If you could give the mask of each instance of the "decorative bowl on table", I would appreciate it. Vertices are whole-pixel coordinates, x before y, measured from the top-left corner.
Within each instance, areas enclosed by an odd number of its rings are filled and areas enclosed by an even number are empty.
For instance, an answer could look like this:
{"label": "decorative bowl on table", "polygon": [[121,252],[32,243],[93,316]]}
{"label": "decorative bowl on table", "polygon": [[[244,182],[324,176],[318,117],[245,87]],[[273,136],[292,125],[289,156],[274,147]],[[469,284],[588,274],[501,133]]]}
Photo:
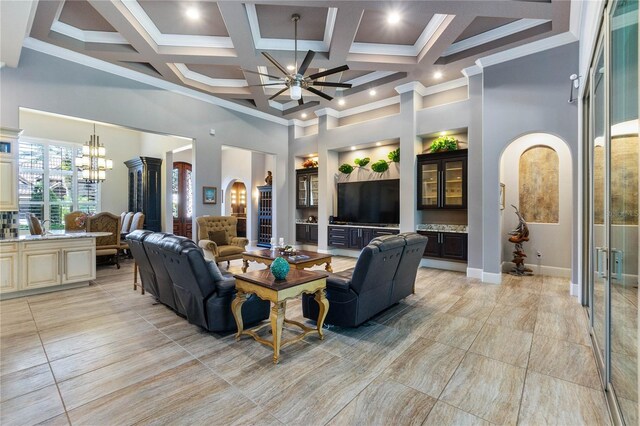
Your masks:
{"label": "decorative bowl on table", "polygon": [[297,252],[294,247],[288,245],[280,249],[280,254],[284,256],[292,256],[296,254]]}

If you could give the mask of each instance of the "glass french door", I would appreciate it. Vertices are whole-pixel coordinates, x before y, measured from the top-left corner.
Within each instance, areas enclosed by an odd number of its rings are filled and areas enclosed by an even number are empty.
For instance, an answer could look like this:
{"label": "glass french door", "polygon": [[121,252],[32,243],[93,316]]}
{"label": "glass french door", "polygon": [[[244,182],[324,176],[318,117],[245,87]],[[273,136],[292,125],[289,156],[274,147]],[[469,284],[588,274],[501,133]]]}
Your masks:
{"label": "glass french door", "polygon": [[638,298],[640,236],[639,232],[640,154],[638,103],[638,29],[639,13],[637,0],[618,0],[608,3],[587,84],[589,89],[583,104],[586,109],[585,119],[589,121],[587,143],[589,152],[588,171],[590,191],[586,217],[590,224],[589,246],[587,263],[589,267],[588,299],[593,341],[596,350],[603,385],[606,389],[611,411],[617,423],[628,425],[638,425]]}
{"label": "glass french door", "polygon": [[174,162],[172,172],[172,202],[173,224],[173,234],[192,238],[192,213],[193,199],[192,176],[192,168],[191,164],[184,162]]}

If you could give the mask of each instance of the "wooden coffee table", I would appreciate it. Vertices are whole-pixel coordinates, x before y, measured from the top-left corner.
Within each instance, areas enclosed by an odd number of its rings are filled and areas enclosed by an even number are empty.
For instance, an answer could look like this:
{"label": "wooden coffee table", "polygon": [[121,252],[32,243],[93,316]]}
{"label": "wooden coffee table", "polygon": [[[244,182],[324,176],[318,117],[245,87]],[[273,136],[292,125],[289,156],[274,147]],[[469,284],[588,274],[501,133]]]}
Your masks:
{"label": "wooden coffee table", "polygon": [[268,249],[259,250],[244,252],[242,255],[243,263],[242,270],[245,274],[251,261],[259,263],[269,266],[278,257],[283,257],[294,269],[306,269],[318,265],[325,264],[325,270],[329,272],[333,272],[331,265],[332,256],[329,254],[325,254],[311,251],[299,250],[296,253],[295,258],[287,255],[281,255],[279,251],[272,251]]}
{"label": "wooden coffee table", "polygon": [[[312,332],[317,332],[322,341],[324,337],[322,327],[329,308],[329,303],[325,295],[327,273],[321,272],[292,269],[284,280],[276,280],[268,269],[233,276],[236,280],[236,297],[232,302],[231,307],[237,326],[236,341],[244,334],[250,335],[257,341],[272,348],[274,352],[273,359],[274,364],[278,363],[281,348],[289,344],[300,340]],[[310,328],[301,323],[285,318],[286,308],[286,301],[299,296],[304,293],[314,294],[319,306],[319,315],[317,321],[316,328]],[[256,294],[260,299],[269,301],[273,303],[270,316],[270,323],[266,324],[244,331],[241,309],[250,294]],[[302,328],[302,333],[295,337],[282,341],[282,331],[284,322]],[[269,340],[263,338],[258,335],[258,331],[270,324],[273,338]]]}

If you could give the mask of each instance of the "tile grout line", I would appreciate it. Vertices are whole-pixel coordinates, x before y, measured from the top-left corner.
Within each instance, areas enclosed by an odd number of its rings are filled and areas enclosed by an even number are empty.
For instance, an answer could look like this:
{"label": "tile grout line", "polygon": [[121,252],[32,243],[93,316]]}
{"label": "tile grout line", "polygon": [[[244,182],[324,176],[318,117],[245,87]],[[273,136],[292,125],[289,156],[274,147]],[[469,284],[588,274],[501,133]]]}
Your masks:
{"label": "tile grout line", "polygon": [[[463,356],[447,382],[438,396],[436,401],[441,401],[446,404],[451,406],[464,412],[491,423],[489,420],[483,418],[472,413],[469,413],[461,408],[447,402],[441,399],[442,395],[448,386],[458,370],[460,366],[469,353],[471,348],[487,323],[488,319],[495,309],[496,303],[494,303],[494,306],[489,314],[485,319],[481,326],[476,335]],[[428,415],[423,423],[428,419]],[[486,357],[490,360],[491,358]]]}
{"label": "tile grout line", "polygon": [[67,419],[69,425],[71,425],[71,422],[67,408],[59,387],[58,381],[53,371],[49,357],[40,334],[40,330],[33,314],[30,302],[27,296],[26,302],[33,320],[40,343],[46,359],[47,361],[47,365],[54,381],[59,398],[64,410],[64,413]]}
{"label": "tile grout line", "polygon": [[529,376],[529,370],[531,355],[535,333],[535,329],[537,324],[537,314],[540,309],[540,302],[538,302],[538,307],[536,310],[536,317],[532,334],[531,339],[527,360],[527,364],[525,370],[525,375],[522,387],[521,394],[518,407],[518,411],[516,419],[516,425],[519,424],[520,413],[522,409],[522,405],[526,383]]}

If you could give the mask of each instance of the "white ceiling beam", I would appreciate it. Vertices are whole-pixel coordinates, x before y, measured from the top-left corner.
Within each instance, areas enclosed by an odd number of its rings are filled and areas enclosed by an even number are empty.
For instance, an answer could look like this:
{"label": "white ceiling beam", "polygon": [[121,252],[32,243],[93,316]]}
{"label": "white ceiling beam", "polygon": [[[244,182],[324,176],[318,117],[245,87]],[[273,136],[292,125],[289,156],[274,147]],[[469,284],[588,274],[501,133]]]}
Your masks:
{"label": "white ceiling beam", "polygon": [[9,67],[17,67],[21,53],[24,39],[28,36],[32,26],[36,11],[38,1],[25,0],[23,1],[0,1],[0,62]]}

